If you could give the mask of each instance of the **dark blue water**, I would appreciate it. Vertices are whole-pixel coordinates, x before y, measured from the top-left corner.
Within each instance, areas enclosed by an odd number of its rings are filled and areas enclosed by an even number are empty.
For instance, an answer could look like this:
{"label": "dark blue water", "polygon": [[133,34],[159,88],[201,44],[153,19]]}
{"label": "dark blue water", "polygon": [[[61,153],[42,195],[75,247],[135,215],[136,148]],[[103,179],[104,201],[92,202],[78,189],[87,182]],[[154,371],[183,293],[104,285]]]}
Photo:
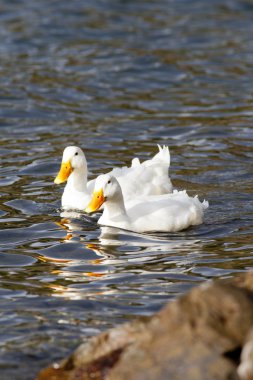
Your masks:
{"label": "dark blue water", "polygon": [[[0,353],[1,380],[32,380],[42,367],[68,354],[84,339],[123,322],[158,311],[166,302],[208,279],[229,277],[252,268],[253,194],[252,186],[253,130],[253,4],[249,1],[154,0],[146,1],[85,1],[45,0],[41,2],[3,0],[0,5],[0,128],[1,135],[0,204]],[[140,235],[119,230],[103,231],[96,225],[96,217],[61,218],[59,213],[60,199],[63,187],[54,185],[53,180],[59,168],[64,146],[74,144],[83,148],[88,162],[90,179],[115,167],[129,164],[134,155],[144,160],[156,154],[156,143],[169,145],[171,153],[171,178],[175,187],[186,188],[191,195],[197,194],[210,202],[204,224],[176,234]]]}

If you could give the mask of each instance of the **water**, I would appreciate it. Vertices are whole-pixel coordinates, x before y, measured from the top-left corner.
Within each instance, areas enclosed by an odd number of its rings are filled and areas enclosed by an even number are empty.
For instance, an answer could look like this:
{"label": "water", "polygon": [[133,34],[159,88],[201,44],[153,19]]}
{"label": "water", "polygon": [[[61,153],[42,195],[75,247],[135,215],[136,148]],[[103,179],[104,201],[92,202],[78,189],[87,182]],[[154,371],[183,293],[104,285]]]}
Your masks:
{"label": "water", "polygon": [[[46,0],[42,2],[3,0],[0,5],[0,129],[1,133],[0,222],[0,327],[0,362],[1,380],[32,380],[42,367],[68,354],[84,339],[116,325],[159,310],[165,303],[203,281],[215,278],[224,278],[252,269],[253,194],[252,187],[253,130],[252,126],[253,106],[253,6],[251,1],[228,0],[207,2],[183,0],[116,1]],[[118,230],[104,231],[97,227],[96,216],[77,219],[60,218],[59,208],[63,187],[52,184],[58,170],[64,146],[75,144],[85,149],[91,178],[114,167],[129,164],[134,155],[144,160],[156,154],[156,143],[169,145],[171,153],[171,177],[175,187],[188,189],[189,193],[210,200],[204,224],[176,234],[139,235]]]}

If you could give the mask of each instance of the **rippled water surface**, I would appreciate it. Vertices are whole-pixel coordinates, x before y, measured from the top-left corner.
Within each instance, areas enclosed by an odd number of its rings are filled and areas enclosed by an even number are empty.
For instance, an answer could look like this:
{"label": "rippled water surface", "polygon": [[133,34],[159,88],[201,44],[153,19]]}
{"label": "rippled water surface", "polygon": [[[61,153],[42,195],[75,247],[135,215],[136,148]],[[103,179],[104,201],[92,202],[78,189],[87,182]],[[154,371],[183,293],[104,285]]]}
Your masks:
{"label": "rippled water surface", "polygon": [[[252,268],[253,194],[252,186],[253,130],[253,6],[251,1],[152,0],[146,1],[82,0],[6,1],[0,3],[0,130],[1,134],[0,213],[0,324],[0,362],[1,380],[31,380],[42,367],[70,353],[83,339],[141,315],[149,315],[158,310],[169,300],[207,279],[228,277]],[[74,144],[83,148],[87,157],[90,178],[130,162],[133,156],[146,159],[157,153],[156,143],[169,145],[171,153],[170,175],[174,185],[210,201],[204,224],[180,233],[141,235],[118,230],[105,231],[97,227],[96,217],[61,218],[59,211],[62,186],[53,185],[53,180],[58,170],[64,146]]]}

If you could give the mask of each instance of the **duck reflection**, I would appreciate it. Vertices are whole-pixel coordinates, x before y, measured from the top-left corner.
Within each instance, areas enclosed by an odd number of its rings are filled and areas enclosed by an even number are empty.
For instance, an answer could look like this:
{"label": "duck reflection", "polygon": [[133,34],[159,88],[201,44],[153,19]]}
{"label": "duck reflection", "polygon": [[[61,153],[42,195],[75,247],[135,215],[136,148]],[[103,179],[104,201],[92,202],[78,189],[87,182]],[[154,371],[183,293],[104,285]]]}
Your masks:
{"label": "duck reflection", "polygon": [[100,227],[94,226],[94,219],[90,221],[83,214],[64,212],[60,221],[56,222],[67,234],[61,242],[61,247],[67,247],[61,262],[54,257],[42,257],[57,266],[50,272],[57,277],[55,281],[49,285],[54,295],[74,299],[92,298],[98,295],[105,295],[118,292],[117,288],[125,277],[139,278],[143,275],[143,282],[146,275],[156,278],[156,276],[171,279],[172,282],[183,277],[187,277],[194,267],[198,257],[203,254],[203,243],[189,233],[167,234],[140,234],[111,227]]}
{"label": "duck reflection", "polygon": [[[190,247],[196,248],[196,244],[198,247],[198,251],[202,246],[202,240],[196,238],[189,233],[190,229],[177,233],[153,233],[141,234],[112,227],[104,226],[99,226],[99,233],[93,241],[88,243],[84,236],[83,238],[84,228],[84,221],[90,223],[91,219],[83,214],[72,212],[64,212],[60,215],[65,217],[61,219],[61,221],[55,223],[66,231],[66,235],[63,241],[68,242],[77,237],[81,241],[85,244],[87,248],[91,249],[98,255],[110,257],[112,252],[112,247],[121,247],[120,252],[128,253],[128,247],[129,249],[129,253],[133,253],[133,247],[135,247],[137,251],[153,248],[159,251],[168,251],[168,253],[174,250],[189,250]],[[107,248],[111,248],[109,253]],[[91,222],[94,223],[94,218]]]}

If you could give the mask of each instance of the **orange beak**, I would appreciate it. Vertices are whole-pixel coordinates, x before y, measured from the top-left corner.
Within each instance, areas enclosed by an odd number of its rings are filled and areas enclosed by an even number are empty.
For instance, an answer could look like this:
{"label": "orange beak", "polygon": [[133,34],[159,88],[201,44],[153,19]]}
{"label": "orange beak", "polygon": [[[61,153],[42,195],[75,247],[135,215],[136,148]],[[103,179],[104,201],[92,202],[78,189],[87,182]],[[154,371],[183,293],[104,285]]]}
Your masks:
{"label": "orange beak", "polygon": [[101,190],[93,192],[92,198],[90,202],[87,207],[86,206],[85,212],[89,213],[97,211],[102,205],[105,201],[106,199],[104,196],[102,188]]}
{"label": "orange beak", "polygon": [[69,160],[68,162],[64,163],[61,164],[61,167],[59,172],[54,181],[55,184],[60,184],[66,181],[70,175],[73,171],[73,169]]}

